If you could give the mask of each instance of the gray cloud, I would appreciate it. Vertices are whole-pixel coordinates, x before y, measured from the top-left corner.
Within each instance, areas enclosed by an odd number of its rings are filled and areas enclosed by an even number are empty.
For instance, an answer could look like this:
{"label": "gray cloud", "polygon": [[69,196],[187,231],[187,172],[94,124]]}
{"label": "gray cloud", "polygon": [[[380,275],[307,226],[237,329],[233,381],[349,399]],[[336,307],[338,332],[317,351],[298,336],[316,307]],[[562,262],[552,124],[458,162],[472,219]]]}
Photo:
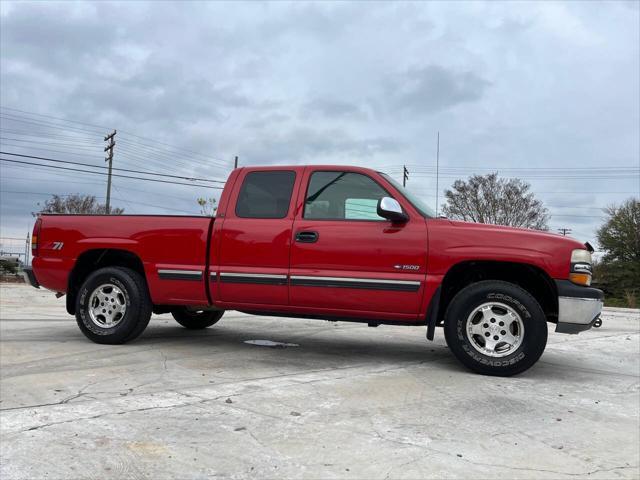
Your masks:
{"label": "gray cloud", "polygon": [[[1,2],[0,7],[0,104],[9,107],[104,126],[83,134],[77,150],[56,158],[102,163],[101,135],[116,127],[131,144],[116,147],[116,164],[123,167],[224,179],[236,154],[242,165],[273,163],[351,163],[398,171],[404,163],[411,169],[409,187],[433,204],[435,200],[435,180],[428,169],[435,165],[435,132],[441,131],[441,167],[458,167],[459,176],[508,167],[547,168],[548,178],[528,178],[536,194],[551,208],[553,227],[574,227],[586,241],[600,222],[598,208],[623,199],[639,189],[637,177],[590,179],[553,175],[553,169],[638,165],[640,118],[640,37],[638,2],[572,3],[475,3],[472,10],[463,2],[361,3],[35,2]],[[0,164],[0,190],[104,194],[104,177],[16,167]],[[144,183],[118,178],[114,182],[128,212],[172,212],[169,208],[198,213],[193,199],[204,192],[195,188]],[[29,213],[43,196],[2,193],[0,212],[3,231],[32,222]],[[51,135],[66,131],[1,119],[0,129]],[[441,191],[455,178],[441,177]],[[47,156],[47,151],[11,148]],[[183,150],[165,148],[155,142],[174,145]],[[125,131],[148,138],[127,137]]]}
{"label": "gray cloud", "polygon": [[389,99],[388,108],[418,114],[428,114],[461,104],[480,100],[491,83],[471,71],[458,72],[436,65],[429,65],[424,67],[411,69],[391,81],[387,87],[385,97]]}
{"label": "gray cloud", "polygon": [[287,163],[320,162],[329,163],[333,161],[353,163],[357,160],[362,161],[382,153],[396,153],[402,150],[402,146],[396,141],[390,138],[376,137],[357,139],[351,137],[339,129],[320,130],[303,127],[293,129],[260,138],[249,139],[243,153],[246,157],[255,159],[259,163]]}
{"label": "gray cloud", "polygon": [[304,118],[309,117],[325,117],[331,119],[354,118],[362,118],[365,114],[364,110],[359,106],[347,101],[328,99],[321,99],[317,98],[303,104],[299,115]]}

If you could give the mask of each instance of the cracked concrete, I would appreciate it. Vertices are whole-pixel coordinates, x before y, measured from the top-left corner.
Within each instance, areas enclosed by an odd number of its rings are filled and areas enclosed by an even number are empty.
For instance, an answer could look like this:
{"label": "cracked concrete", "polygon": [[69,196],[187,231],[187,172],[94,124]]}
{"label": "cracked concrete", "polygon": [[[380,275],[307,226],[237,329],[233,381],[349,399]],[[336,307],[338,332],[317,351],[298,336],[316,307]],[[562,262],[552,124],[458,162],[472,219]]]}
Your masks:
{"label": "cracked concrete", "polygon": [[[0,479],[65,478],[207,478],[211,477],[306,478],[544,478],[640,478],[640,312],[606,309],[603,328],[571,337],[550,333],[548,347],[539,364],[523,375],[509,379],[482,377],[465,371],[449,354],[440,330],[432,344],[426,341],[424,328],[383,326],[374,329],[358,324],[256,317],[230,312],[213,328],[197,333],[179,327],[169,315],[155,316],[139,341],[123,346],[94,345],[84,338],[64,309],[64,299],[56,300],[50,292],[2,283],[0,289]],[[299,344],[294,348],[269,348],[244,342],[257,339]]]}

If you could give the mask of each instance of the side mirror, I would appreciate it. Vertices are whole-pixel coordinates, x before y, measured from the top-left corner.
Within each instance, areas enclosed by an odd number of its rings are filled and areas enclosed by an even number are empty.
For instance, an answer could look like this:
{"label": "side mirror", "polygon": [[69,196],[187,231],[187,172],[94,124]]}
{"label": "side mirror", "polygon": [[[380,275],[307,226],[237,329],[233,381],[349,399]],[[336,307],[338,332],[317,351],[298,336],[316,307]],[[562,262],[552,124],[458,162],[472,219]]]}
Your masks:
{"label": "side mirror", "polygon": [[402,210],[402,208],[398,201],[390,197],[383,197],[378,201],[377,208],[377,214],[381,217],[385,218],[395,223],[404,223],[408,221],[408,217]]}

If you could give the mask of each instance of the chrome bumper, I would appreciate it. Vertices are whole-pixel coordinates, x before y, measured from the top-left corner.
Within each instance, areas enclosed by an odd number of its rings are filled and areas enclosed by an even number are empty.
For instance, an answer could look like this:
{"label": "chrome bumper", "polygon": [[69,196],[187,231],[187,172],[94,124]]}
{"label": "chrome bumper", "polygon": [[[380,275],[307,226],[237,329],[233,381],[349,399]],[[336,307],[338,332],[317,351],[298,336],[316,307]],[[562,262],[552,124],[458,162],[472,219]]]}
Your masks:
{"label": "chrome bumper", "polygon": [[558,288],[559,299],[558,300],[559,304],[558,321],[556,331],[560,333],[576,334],[582,331],[590,329],[599,318],[603,307],[604,295],[602,291],[594,288],[586,287],[575,285],[568,281],[555,281]]}

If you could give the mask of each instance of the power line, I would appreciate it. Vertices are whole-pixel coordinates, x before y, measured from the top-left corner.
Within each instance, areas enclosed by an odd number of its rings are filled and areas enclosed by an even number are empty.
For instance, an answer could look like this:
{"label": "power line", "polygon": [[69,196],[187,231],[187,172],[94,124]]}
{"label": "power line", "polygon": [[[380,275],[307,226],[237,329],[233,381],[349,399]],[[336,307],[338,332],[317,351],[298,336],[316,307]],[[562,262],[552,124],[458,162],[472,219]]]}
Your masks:
{"label": "power line", "polygon": [[[74,168],[58,166],[32,162],[29,162],[11,159],[0,158],[0,161],[37,166],[56,169],[79,172],[92,174],[105,176],[109,174],[95,171],[82,170]],[[180,185],[203,188],[223,189],[223,187],[208,185],[192,184],[172,181],[139,177],[130,176],[118,174],[112,174],[112,176],[117,177],[161,183]]]}
{"label": "power line", "polygon": [[77,134],[70,132],[66,135],[62,133],[43,131],[37,131],[35,130],[30,132],[18,130],[8,129],[0,127],[0,132],[16,135],[30,137],[77,140],[96,142],[98,142],[100,137],[94,138],[91,136],[84,134]]}
{"label": "power line", "polygon": [[558,208],[580,209],[593,210],[597,210],[602,212],[604,209],[604,207],[592,207],[580,206],[560,205],[547,205],[544,207],[553,209]]}
{"label": "power line", "polygon": [[[189,177],[173,175],[155,172],[137,170],[120,168],[113,168],[113,170],[131,173],[136,173],[140,174],[158,176],[194,181],[199,181],[225,184],[225,181],[209,179]],[[25,158],[42,160],[51,162],[69,164],[101,169],[109,169],[109,167],[99,165],[95,165],[79,162],[68,161],[43,157],[21,154],[0,151],[1,154]]]}
{"label": "power line", "polygon": [[0,117],[10,121],[33,125],[64,130],[81,132],[95,134],[99,134],[95,131],[91,130],[83,129],[76,127],[61,125],[54,124],[50,122],[39,121],[38,119],[27,119],[6,114],[0,113]]}
{"label": "power line", "polygon": [[603,219],[607,217],[603,216],[590,215],[570,214],[555,214],[551,213],[552,218],[553,217],[559,217],[580,218],[594,218]]}
{"label": "power line", "polygon": [[[70,126],[60,125],[54,122],[49,122],[36,118],[27,117],[14,114],[0,113],[0,115],[8,119],[25,123],[32,123],[56,128],[81,131],[98,135],[101,134],[98,131],[88,130]],[[221,162],[214,158],[192,150],[162,142],[146,137],[141,136],[121,129],[120,133],[143,140],[154,142],[152,144],[137,142],[148,147],[157,149],[156,144],[163,145],[171,149],[190,153],[210,162]],[[40,114],[23,110],[2,106],[0,109],[16,112],[38,117],[50,118],[59,121],[86,126],[102,130],[108,127],[91,124],[84,122],[75,121],[49,115]],[[220,166],[228,167],[227,163],[220,163]]]}
{"label": "power line", "polygon": [[[94,150],[98,148],[98,144],[94,143],[74,142],[62,142],[40,141],[28,139],[15,138],[11,138],[5,137],[0,136],[0,140],[32,144],[40,145],[44,145],[58,147],[63,147],[70,146],[75,148],[73,149],[89,149]],[[26,147],[20,147],[23,148],[28,148]]]}
{"label": "power line", "polygon": [[[620,172],[621,173],[589,175],[531,175],[507,176],[503,176],[500,178],[509,179],[532,180],[561,180],[566,179],[585,180],[590,179],[594,180],[609,179],[632,180],[636,177],[640,177],[640,173],[639,175]],[[436,174],[425,174],[415,173],[414,175],[419,178],[435,178]],[[446,175],[440,174],[440,178],[460,179],[461,175],[450,174]]]}
{"label": "power line", "polygon": [[[192,154],[190,155],[193,159],[193,156],[201,157],[203,162],[205,160],[208,162],[214,161],[219,163],[229,168],[227,162],[224,162],[215,158],[192,150],[162,142],[145,137],[134,134],[129,132],[123,131],[124,134],[133,137],[144,140],[152,141],[156,144],[163,145],[168,148],[180,152],[186,152]],[[157,145],[144,143],[139,141],[135,143],[158,149]]]}
{"label": "power line", "polygon": [[[637,192],[631,191],[587,191],[568,191],[535,191],[536,194],[551,194],[574,195],[598,195],[605,196],[613,195],[617,196],[622,195],[637,195]],[[600,209],[600,207],[563,206],[554,205],[556,206],[549,206],[549,208],[575,208],[580,209],[587,208]],[[85,178],[83,173],[73,175],[60,172],[59,174],[72,178]],[[7,165],[3,168],[29,169],[30,167],[23,165]],[[25,178],[23,177],[10,176],[2,174],[2,179],[25,180]],[[46,179],[41,179],[31,178],[29,182],[46,182]],[[431,194],[421,194],[422,197],[435,197],[435,193]],[[77,182],[66,180],[69,183],[86,183],[88,180],[77,181]],[[59,173],[57,172],[51,172],[52,176]],[[94,183],[94,185],[103,185],[103,183]],[[154,192],[146,192],[150,194]]]}
{"label": "power line", "polygon": [[77,195],[88,195],[93,196],[96,198],[106,198],[101,196],[96,196],[92,194],[87,194],[78,192],[78,193],[67,194],[63,194],[47,192],[20,191],[8,190],[2,190],[0,193],[5,194],[3,193],[14,194],[26,194],[46,196],[54,196],[65,197]]}
{"label": "power line", "polygon": [[180,153],[169,152],[157,149],[153,149],[128,142],[121,138],[120,143],[121,149],[145,161],[150,157],[171,162],[172,165],[176,164],[181,165],[186,168],[191,168],[195,165],[201,166],[229,171],[230,167],[228,165],[224,165],[211,161],[208,162],[186,156]]}
{"label": "power line", "polygon": [[93,155],[89,153],[79,153],[74,151],[53,149],[42,147],[38,147],[30,146],[26,147],[23,145],[18,145],[6,142],[2,142],[2,147],[6,146],[24,149],[41,151],[67,155],[71,155],[85,157],[94,157],[99,158],[98,154]]}
{"label": "power line", "polygon": [[[183,201],[192,200],[192,197],[172,195],[165,192],[156,192],[138,188],[125,187],[121,185],[117,189],[127,191],[143,193],[146,195],[151,195],[166,198],[172,198]],[[94,185],[103,186],[104,182],[93,182],[86,180],[76,181],[64,179],[64,184],[71,184]],[[72,178],[83,178],[83,174],[75,174],[63,172],[49,172],[49,175],[60,175]],[[29,179],[29,184],[38,183],[50,183],[50,180],[44,179]],[[25,177],[10,176],[2,175],[2,179],[21,180],[25,180]],[[17,168],[30,169],[31,167],[23,165],[8,165],[4,168]],[[0,189],[0,194],[11,193],[14,191]],[[36,193],[34,192],[20,192],[23,193]]]}
{"label": "power line", "polygon": [[567,195],[565,194],[586,195],[591,195],[612,194],[624,194],[622,195],[630,194],[634,194],[637,192],[627,191],[594,191],[590,190],[586,191],[538,191],[535,193],[542,194],[560,194]]}
{"label": "power line", "polygon": [[140,159],[145,162],[148,162],[150,158],[157,163],[165,165],[169,162],[173,166],[178,165],[187,168],[201,167],[212,168],[218,170],[223,170],[227,173],[230,169],[229,166],[210,162],[206,162],[179,154],[164,151],[148,149],[137,145],[131,144],[121,139],[121,150],[128,153],[132,156]]}
{"label": "power line", "polygon": [[[89,130],[80,129],[66,125],[58,125],[42,121],[31,121],[35,119],[30,118],[27,120],[0,113],[0,117],[3,117],[11,121],[14,121],[49,128],[59,129],[67,131],[75,131],[95,134],[97,133]],[[228,168],[228,165],[223,165],[208,157],[208,163],[206,163],[200,159],[193,158],[187,155],[181,154],[184,157],[189,157],[195,162],[203,164],[216,164],[221,167]],[[81,155],[76,153],[40,148],[32,147],[30,148],[58,153],[67,153],[73,155]],[[9,145],[11,146],[24,148],[20,145]],[[177,147],[172,147],[176,150],[181,150]],[[158,153],[162,153],[162,150],[158,150]],[[146,144],[142,145],[153,147]],[[204,155],[198,154],[200,155],[204,157]],[[167,154],[166,150],[164,153]]]}
{"label": "power line", "polygon": [[[65,183],[87,184],[94,185],[99,185],[101,186],[105,183],[101,182],[89,182],[83,175],[85,174],[69,174],[62,172],[48,172],[48,175],[61,175],[67,178],[72,178],[83,179],[82,181],[64,180]],[[36,183],[48,183],[51,181],[45,178],[39,179],[29,178],[29,184]],[[12,176],[2,175],[2,179],[21,180],[27,180],[24,176],[19,177],[17,176]],[[7,165],[2,168],[11,168],[26,169],[31,170],[31,168],[27,166],[23,165]]]}
{"label": "power line", "polygon": [[[60,176],[65,178],[59,183],[70,184],[76,184],[104,186],[104,182],[96,182],[90,180],[98,180],[94,177],[84,173],[77,173],[57,170],[55,171],[47,172],[47,176]],[[174,198],[181,201],[192,200],[192,197],[187,197],[184,195],[172,195],[162,190],[161,192],[153,191],[141,188],[134,188],[129,184],[125,186],[120,185],[119,189],[134,192],[144,193],[146,195],[153,195],[165,198]],[[45,189],[52,182],[47,178],[34,178],[32,177],[28,179],[29,186],[36,184],[46,184]],[[2,166],[3,171],[7,169],[26,169],[33,172],[33,167],[26,165],[11,164]],[[3,172],[2,179],[20,180],[24,181],[27,179],[23,176],[18,177],[6,175]],[[69,180],[69,178],[78,179],[83,180]],[[0,194],[4,192],[0,186]],[[172,185],[166,185],[168,189]],[[186,190],[179,190],[183,192]]]}
{"label": "power line", "polygon": [[[532,171],[545,170],[556,171],[560,170],[571,171],[588,171],[592,170],[603,171],[608,171],[612,169],[637,170],[640,171],[640,167],[629,165],[623,166],[599,167],[502,167],[470,166],[451,166],[443,167],[444,170],[476,170],[497,171]],[[437,169],[431,166],[422,164],[406,164],[406,166],[411,167],[416,171],[425,172],[433,172]],[[400,165],[394,164],[392,165],[383,165],[378,168],[400,169]]]}
{"label": "power line", "polygon": [[[221,161],[211,157],[207,157],[202,154],[195,154],[191,151],[172,146],[165,148],[161,148],[155,145],[129,139],[125,137],[122,141],[126,144],[145,150],[151,150],[169,156],[173,159],[176,154],[190,159],[204,165],[216,165],[223,168],[230,169],[229,163]],[[184,155],[183,151],[191,153],[189,155]],[[156,142],[161,145],[168,145],[161,142]],[[134,136],[140,138],[145,138],[143,137]]]}
{"label": "power line", "polygon": [[36,113],[9,107],[3,106],[0,109],[12,111],[26,114],[36,116],[42,117],[49,118],[65,122],[78,124],[91,127],[94,127],[101,130],[105,128],[104,126],[95,125],[84,122],[75,121],[49,115]]}
{"label": "power line", "polygon": [[[138,150],[144,155],[148,155],[151,151],[154,156],[164,158],[173,162],[181,164],[187,167],[192,166],[184,162],[180,162],[176,157],[176,152],[172,153],[146,144],[139,145],[135,142],[120,139],[121,143],[131,148]],[[79,153],[72,150],[64,149],[64,144],[54,145],[52,143],[48,144],[62,149],[45,148],[47,146],[27,146],[10,143],[5,142],[3,144],[9,146],[20,148],[26,148],[55,153],[68,154],[78,156],[88,156],[87,154]],[[195,163],[209,167],[214,166],[227,169],[228,165],[224,165],[217,161],[210,159],[206,162],[202,160],[180,153],[179,155],[188,159]],[[52,125],[40,124],[53,128],[62,128],[66,130],[66,128]],[[9,140],[16,141],[38,143],[34,141],[11,139]],[[149,159],[143,158],[144,162]]]}
{"label": "power line", "polygon": [[[42,196],[48,196],[69,197],[77,195],[82,195],[94,197],[97,199],[104,199],[104,196],[97,196],[90,193],[85,193],[61,194],[49,192],[16,191],[5,191],[0,192],[0,193],[37,195]],[[161,209],[186,213],[193,213],[193,211],[178,209],[135,201],[117,197],[113,197],[114,200],[125,202],[127,204],[135,204],[157,208]],[[119,191],[119,189],[114,184],[114,188]],[[19,239],[23,241],[25,239]]]}

